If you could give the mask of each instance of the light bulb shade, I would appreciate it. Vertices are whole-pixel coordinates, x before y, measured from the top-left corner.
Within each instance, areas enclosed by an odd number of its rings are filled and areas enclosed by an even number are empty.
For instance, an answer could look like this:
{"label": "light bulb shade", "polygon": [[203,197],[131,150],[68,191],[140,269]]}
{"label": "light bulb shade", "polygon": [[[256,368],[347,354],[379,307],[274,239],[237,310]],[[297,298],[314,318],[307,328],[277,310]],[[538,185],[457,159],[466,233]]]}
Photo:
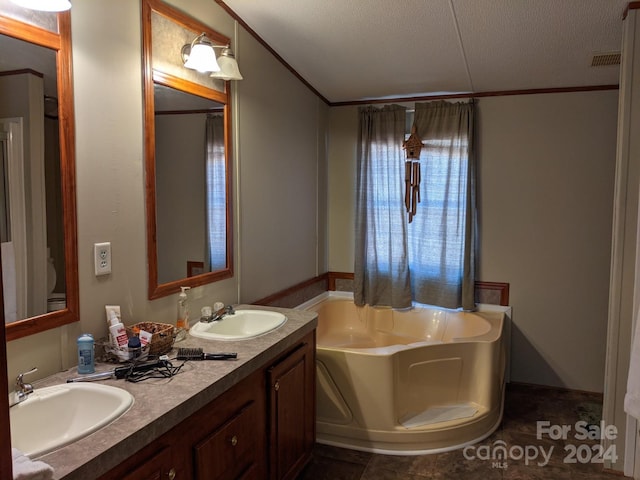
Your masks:
{"label": "light bulb shade", "polygon": [[71,4],[69,0],[10,0],[15,4],[21,7],[33,10],[52,12],[57,12],[69,10],[71,8]]}
{"label": "light bulb shade", "polygon": [[214,78],[225,80],[242,80],[243,78],[241,74],[236,60],[232,52],[229,48],[225,48],[221,53],[218,59],[218,63],[220,67],[220,71],[212,73],[210,76]]}
{"label": "light bulb shade", "polygon": [[185,67],[196,70],[200,72],[216,72],[220,70],[212,44],[202,33],[189,45],[183,46],[182,51],[183,62]]}

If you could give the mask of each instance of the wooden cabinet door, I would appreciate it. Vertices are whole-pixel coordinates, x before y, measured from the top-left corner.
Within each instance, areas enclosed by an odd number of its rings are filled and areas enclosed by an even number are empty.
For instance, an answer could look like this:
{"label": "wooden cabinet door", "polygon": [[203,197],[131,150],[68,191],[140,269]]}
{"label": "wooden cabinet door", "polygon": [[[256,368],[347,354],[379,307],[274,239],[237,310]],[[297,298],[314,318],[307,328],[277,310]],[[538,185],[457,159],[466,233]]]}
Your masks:
{"label": "wooden cabinet door", "polygon": [[260,443],[255,429],[260,428],[259,421],[261,417],[258,410],[258,405],[252,401],[245,405],[233,416],[194,447],[196,471],[196,478],[206,480],[218,480],[257,479],[257,462],[261,461],[258,451]]}
{"label": "wooden cabinet door", "polygon": [[179,480],[176,476],[176,472],[172,465],[172,461],[169,447],[165,447],[153,456],[133,470],[121,477],[121,480]]}
{"label": "wooden cabinet door", "polygon": [[192,453],[193,468],[191,479],[198,480],[265,480],[268,460],[266,450],[267,433],[266,380],[264,368],[260,368],[191,417],[190,422],[190,438],[189,443]]}
{"label": "wooden cabinet door", "polygon": [[270,480],[287,480],[295,478],[309,460],[315,439],[315,349],[314,334],[311,334],[295,349],[268,370],[270,421]]}

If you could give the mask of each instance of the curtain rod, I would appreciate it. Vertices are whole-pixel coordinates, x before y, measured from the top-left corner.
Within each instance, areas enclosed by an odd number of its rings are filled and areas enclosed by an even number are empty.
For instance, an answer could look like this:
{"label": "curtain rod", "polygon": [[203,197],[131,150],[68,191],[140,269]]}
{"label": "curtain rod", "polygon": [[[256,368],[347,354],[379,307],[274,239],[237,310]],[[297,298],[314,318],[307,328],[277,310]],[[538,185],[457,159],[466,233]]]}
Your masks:
{"label": "curtain rod", "polygon": [[[465,103],[467,103],[474,104],[478,102],[478,99],[476,98],[470,98],[468,102]],[[415,113],[415,107],[413,108],[407,108],[406,111],[408,113]],[[462,103],[464,103],[463,101]],[[415,105],[415,102],[414,103]]]}

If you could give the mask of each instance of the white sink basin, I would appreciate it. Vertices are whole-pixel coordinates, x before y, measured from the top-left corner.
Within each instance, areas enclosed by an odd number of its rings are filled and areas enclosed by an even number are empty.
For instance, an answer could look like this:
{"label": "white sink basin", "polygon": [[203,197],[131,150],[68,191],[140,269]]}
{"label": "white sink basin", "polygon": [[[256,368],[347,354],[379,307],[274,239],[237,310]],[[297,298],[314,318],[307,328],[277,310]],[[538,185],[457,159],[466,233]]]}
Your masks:
{"label": "white sink basin", "polygon": [[134,400],[130,393],[120,388],[95,383],[69,383],[34,390],[26,400],[10,408],[11,443],[13,447],[21,451],[30,458],[38,457],[76,441],[96,431],[122,415],[130,408]]}
{"label": "white sink basin", "polygon": [[283,325],[286,320],[286,316],[278,312],[259,310],[236,310],[234,314],[225,316],[222,320],[210,323],[200,322],[190,328],[189,333],[194,337],[217,340],[240,340],[252,338],[267,333],[276,329]]}

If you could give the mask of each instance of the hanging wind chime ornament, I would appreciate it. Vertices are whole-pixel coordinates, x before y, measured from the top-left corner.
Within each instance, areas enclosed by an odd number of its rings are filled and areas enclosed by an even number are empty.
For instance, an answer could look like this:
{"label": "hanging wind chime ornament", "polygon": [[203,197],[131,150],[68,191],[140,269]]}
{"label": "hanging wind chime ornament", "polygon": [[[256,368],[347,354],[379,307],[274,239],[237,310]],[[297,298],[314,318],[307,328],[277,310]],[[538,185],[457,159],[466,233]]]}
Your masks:
{"label": "hanging wind chime ornament", "polygon": [[408,222],[411,223],[417,211],[417,205],[420,201],[420,165],[419,161],[421,149],[424,145],[418,136],[415,125],[413,124],[409,138],[403,142],[402,147],[406,151],[405,172],[405,198],[404,196],[406,210],[408,214]]}

